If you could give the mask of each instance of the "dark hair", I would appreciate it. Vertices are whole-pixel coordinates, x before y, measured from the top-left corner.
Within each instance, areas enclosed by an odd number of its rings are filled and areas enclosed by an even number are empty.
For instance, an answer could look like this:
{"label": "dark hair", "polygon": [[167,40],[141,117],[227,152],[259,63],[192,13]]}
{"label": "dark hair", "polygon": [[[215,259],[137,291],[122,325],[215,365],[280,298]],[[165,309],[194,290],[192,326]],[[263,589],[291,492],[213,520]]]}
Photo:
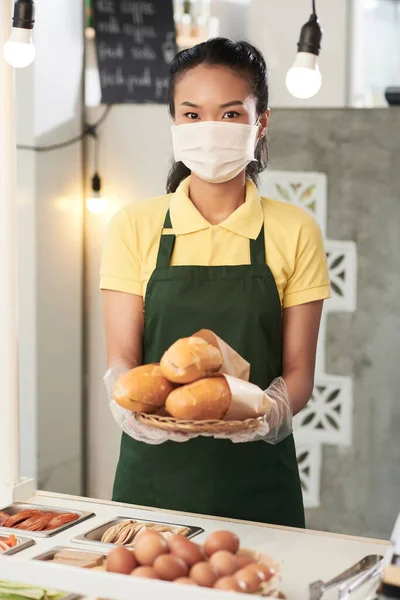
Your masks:
{"label": "dark hair", "polygon": [[[268,76],[265,61],[260,51],[249,43],[244,41],[236,42],[223,38],[215,38],[178,53],[170,65],[170,76],[168,94],[169,109],[171,116],[175,117],[174,97],[176,85],[179,80],[187,71],[203,64],[217,66],[225,66],[247,77],[251,85],[253,94],[257,100],[258,117],[267,111],[269,102],[269,91]],[[259,140],[255,153],[256,161],[251,162],[246,169],[246,175],[257,185],[259,180],[258,174],[266,168],[268,160],[268,143],[265,136]],[[167,192],[170,193],[175,191],[183,179],[190,175],[190,171],[181,161],[173,164],[167,179]]]}

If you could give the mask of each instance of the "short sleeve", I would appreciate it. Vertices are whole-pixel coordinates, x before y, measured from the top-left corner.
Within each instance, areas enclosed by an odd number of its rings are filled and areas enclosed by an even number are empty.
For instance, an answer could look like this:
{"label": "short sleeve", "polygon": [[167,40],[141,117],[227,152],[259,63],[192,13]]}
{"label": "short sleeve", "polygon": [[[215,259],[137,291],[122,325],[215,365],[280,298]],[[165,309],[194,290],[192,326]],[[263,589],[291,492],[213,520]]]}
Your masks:
{"label": "short sleeve", "polygon": [[127,210],[123,209],[113,217],[108,227],[103,248],[100,275],[100,288],[103,290],[111,290],[129,293],[142,296],[141,263],[137,234]]}
{"label": "short sleeve", "polygon": [[296,255],[293,273],[289,279],[284,290],[283,301],[283,307],[287,308],[314,301],[326,299],[330,297],[330,289],[329,274],[325,249],[322,234],[319,226],[313,218],[309,217],[303,224],[300,230],[296,251]]}

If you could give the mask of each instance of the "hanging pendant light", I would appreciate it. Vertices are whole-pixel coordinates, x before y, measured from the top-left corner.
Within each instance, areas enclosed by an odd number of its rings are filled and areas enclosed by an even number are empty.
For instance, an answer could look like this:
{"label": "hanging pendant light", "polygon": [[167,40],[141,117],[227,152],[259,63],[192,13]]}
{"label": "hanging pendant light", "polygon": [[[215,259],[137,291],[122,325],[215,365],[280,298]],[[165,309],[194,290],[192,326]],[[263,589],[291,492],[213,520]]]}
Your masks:
{"label": "hanging pendant light", "polygon": [[99,173],[99,165],[100,161],[99,154],[99,141],[97,131],[95,128],[91,134],[94,140],[94,174],[91,181],[91,192],[86,199],[86,208],[91,214],[98,215],[105,211],[107,207],[107,200],[103,197],[101,192],[102,182]]}
{"label": "hanging pendant light", "polygon": [[86,200],[86,206],[87,210],[93,214],[100,214],[104,212],[106,208],[106,198],[102,197],[101,190],[101,178],[97,172],[92,176],[91,189],[91,193]]}
{"label": "hanging pendant light", "polygon": [[307,99],[313,97],[319,92],[322,81],[321,75],[318,64],[318,58],[321,46],[322,32],[316,12],[315,0],[312,1],[313,11],[307,23],[303,25],[298,44],[298,52],[294,64],[289,70],[286,77],[286,85],[289,92],[295,97],[301,99]]}
{"label": "hanging pendant light", "polygon": [[35,5],[33,0],[17,0],[14,5],[14,11],[11,36],[4,46],[4,56],[7,62],[12,66],[16,68],[23,68],[31,64],[35,57],[35,48],[32,41],[32,32],[35,20]]}

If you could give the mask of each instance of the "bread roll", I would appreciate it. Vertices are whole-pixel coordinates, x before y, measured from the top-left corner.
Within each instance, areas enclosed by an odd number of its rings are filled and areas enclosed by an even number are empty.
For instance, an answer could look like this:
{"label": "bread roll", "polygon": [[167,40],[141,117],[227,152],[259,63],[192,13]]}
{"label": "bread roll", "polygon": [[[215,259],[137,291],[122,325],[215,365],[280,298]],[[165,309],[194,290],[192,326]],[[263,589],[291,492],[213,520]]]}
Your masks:
{"label": "bread roll", "polygon": [[161,360],[160,366],[162,374],[170,381],[181,384],[191,383],[198,380],[218,372],[222,365],[223,359],[220,350],[203,339],[198,337],[191,337],[181,339],[176,342],[166,351]]}
{"label": "bread roll", "polygon": [[162,376],[159,365],[154,364],[150,364],[135,368],[123,374],[118,380],[114,389],[114,399],[122,407],[135,412],[154,413],[165,404],[166,399],[174,387],[166,378]]}
{"label": "bread roll", "polygon": [[176,389],[168,396],[166,403],[166,409],[172,417],[183,420],[196,420],[223,419],[230,405],[231,399],[231,392],[225,377],[214,377],[200,380]]}

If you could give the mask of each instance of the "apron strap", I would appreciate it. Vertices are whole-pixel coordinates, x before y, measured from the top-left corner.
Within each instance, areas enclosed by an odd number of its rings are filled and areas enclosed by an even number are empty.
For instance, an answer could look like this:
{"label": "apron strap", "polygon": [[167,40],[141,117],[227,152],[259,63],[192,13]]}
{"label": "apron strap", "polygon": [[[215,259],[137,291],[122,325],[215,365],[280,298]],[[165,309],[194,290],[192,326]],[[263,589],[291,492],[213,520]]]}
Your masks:
{"label": "apron strap", "polygon": [[[170,211],[168,210],[165,218],[163,230],[171,230],[171,233],[164,232],[161,236],[159,249],[157,259],[157,268],[166,267],[170,265],[172,255],[176,237],[172,232],[172,226],[170,214]],[[265,265],[266,263],[265,243],[264,234],[264,224],[256,240],[251,239],[250,243],[251,265]]]}
{"label": "apron strap", "polygon": [[264,225],[263,225],[259,234],[256,240],[251,239],[250,243],[251,265],[265,265],[266,263],[265,241],[264,234]]}
{"label": "apron strap", "polygon": [[173,233],[171,219],[170,215],[170,211],[168,210],[165,218],[163,230],[171,230],[171,233],[162,233],[160,243],[157,259],[156,268],[168,267],[170,264],[172,255],[175,242],[175,236]]}

